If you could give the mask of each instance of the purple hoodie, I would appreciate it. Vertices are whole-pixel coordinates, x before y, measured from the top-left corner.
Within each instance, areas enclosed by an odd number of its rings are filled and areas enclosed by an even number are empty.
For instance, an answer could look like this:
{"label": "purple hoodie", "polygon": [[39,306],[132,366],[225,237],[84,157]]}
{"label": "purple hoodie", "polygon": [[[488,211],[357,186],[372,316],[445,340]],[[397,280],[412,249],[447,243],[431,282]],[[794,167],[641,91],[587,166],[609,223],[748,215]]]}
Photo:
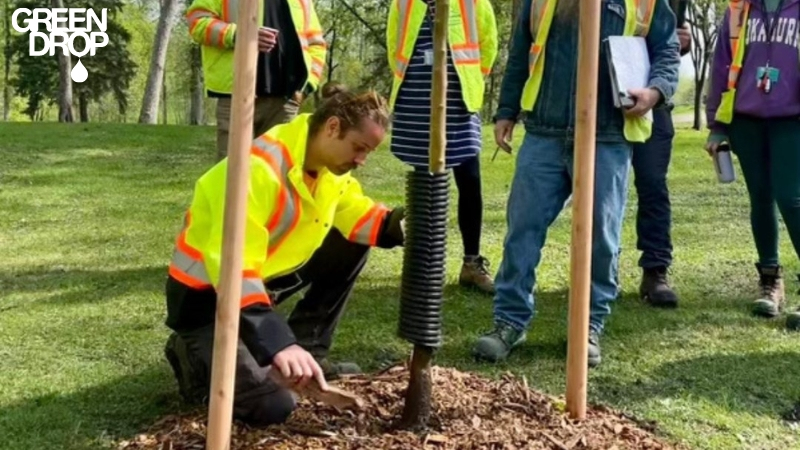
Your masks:
{"label": "purple hoodie", "polygon": [[[749,0],[751,4],[747,29],[747,46],[742,68],[737,85],[737,91],[734,108],[734,112],[762,118],[800,117],[800,62],[798,58],[798,33],[800,33],[800,0],[784,0],[782,9],[772,31],[772,39],[767,40],[767,14],[761,0]],[[726,10],[716,44],[716,48],[711,69],[710,87],[706,107],[708,127],[713,131],[725,134],[725,124],[715,123],[714,117],[721,100],[721,94],[727,87],[729,67],[732,61],[732,51],[730,43],[729,15],[730,11]],[[759,67],[765,66],[767,62],[780,71],[777,83],[773,83],[769,94],[763,93],[757,86],[757,71]]]}

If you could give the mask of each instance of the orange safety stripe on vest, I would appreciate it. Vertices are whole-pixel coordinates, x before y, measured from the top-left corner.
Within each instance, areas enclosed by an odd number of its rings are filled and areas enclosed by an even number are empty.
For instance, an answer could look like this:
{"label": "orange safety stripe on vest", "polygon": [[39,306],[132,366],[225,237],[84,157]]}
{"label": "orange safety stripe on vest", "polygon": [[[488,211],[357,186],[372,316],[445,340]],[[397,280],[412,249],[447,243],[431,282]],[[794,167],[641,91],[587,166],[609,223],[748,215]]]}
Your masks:
{"label": "orange safety stripe on vest", "polygon": [[[480,64],[480,56],[479,35],[477,27],[476,12],[477,0],[459,0],[462,25],[466,42],[461,44],[452,44],[451,56],[454,64],[464,65],[471,64]],[[404,56],[405,44],[409,29],[412,3],[419,0],[398,0],[398,9],[402,24],[397,35],[395,60],[396,76],[402,77],[406,70],[409,62],[408,58]]]}
{"label": "orange safety stripe on vest", "polygon": [[741,64],[736,64],[735,60],[739,45],[743,45],[746,38],[741,32],[745,27],[745,22],[749,15],[750,2],[745,0],[731,0],[729,3],[729,26],[731,57],[731,65],[729,70],[727,87],[729,90],[735,88],[738,81],[741,68]]}
{"label": "orange safety stripe on vest", "polygon": [[250,153],[268,163],[278,177],[281,184],[279,190],[275,211],[266,225],[269,232],[269,245],[267,255],[273,254],[295,227],[300,217],[301,204],[298,192],[292,185],[288,177],[289,171],[293,165],[289,151],[284,144],[265,134],[255,140]]}
{"label": "orange safety stripe on vest", "polygon": [[354,227],[350,234],[349,239],[352,242],[358,242],[367,245],[374,246],[377,242],[378,236],[384,219],[389,209],[381,204],[375,204],[368,212],[361,217]]}

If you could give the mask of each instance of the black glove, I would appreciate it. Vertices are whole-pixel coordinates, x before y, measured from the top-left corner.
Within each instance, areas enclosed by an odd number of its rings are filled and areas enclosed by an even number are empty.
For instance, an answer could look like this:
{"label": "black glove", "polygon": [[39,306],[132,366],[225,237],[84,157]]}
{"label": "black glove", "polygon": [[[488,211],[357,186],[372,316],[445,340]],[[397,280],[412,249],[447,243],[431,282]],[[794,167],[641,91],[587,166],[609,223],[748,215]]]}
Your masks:
{"label": "black glove", "polygon": [[391,248],[403,245],[404,241],[404,235],[401,223],[405,216],[405,212],[404,207],[397,207],[391,211],[383,222],[382,227],[377,242],[377,246],[381,248]]}

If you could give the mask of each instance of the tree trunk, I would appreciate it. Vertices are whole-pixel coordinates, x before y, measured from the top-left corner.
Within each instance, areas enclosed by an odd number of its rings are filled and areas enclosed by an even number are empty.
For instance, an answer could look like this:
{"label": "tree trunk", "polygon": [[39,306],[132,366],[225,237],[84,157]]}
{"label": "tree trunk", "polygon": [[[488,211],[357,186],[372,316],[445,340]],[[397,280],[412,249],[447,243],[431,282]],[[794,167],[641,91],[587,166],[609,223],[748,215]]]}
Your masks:
{"label": "tree trunk", "polygon": [[204,85],[202,69],[201,50],[200,45],[194,44],[191,47],[191,60],[192,82],[191,92],[190,115],[190,125],[202,125],[205,123],[204,112]]}
{"label": "tree trunk", "polygon": [[162,87],[162,97],[161,101],[162,111],[162,124],[168,124],[168,111],[167,92],[166,73],[164,70],[163,74]]}
{"label": "tree trunk", "polygon": [[171,31],[174,24],[174,18],[178,10],[179,4],[178,0],[163,0],[162,4],[151,56],[149,71],[141,108],[139,123],[151,124],[155,124],[157,120],[158,108],[164,74],[165,64]]}
{"label": "tree trunk", "polygon": [[88,105],[89,101],[85,93],[80,93],[78,97],[79,103],[79,110],[80,122],[84,123],[89,122]]}
{"label": "tree trunk", "polygon": [[[59,49],[57,55],[59,70],[58,110],[58,122],[70,123],[74,121],[72,107],[73,99],[73,95],[71,73],[72,68],[71,59],[71,55]],[[51,0],[52,8],[64,8],[64,4],[63,0]]]}
{"label": "tree trunk", "polygon": [[702,126],[701,118],[702,110],[703,110],[702,105],[703,87],[704,81],[695,79],[695,83],[694,104],[694,112],[693,129],[700,130]]}
{"label": "tree trunk", "polygon": [[3,26],[4,32],[4,78],[3,109],[3,121],[9,121],[12,95],[10,80],[11,61],[12,57],[11,46],[11,38],[9,16],[10,18],[9,5],[9,0],[5,0],[4,3]]}

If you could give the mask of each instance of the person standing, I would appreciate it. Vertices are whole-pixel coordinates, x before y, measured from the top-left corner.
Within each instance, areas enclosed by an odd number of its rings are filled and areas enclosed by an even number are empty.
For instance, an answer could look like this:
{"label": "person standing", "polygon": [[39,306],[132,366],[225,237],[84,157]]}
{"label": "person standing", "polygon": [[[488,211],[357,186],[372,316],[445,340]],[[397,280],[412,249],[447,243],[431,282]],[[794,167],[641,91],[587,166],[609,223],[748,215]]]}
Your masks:
{"label": "person standing", "polygon": [[[254,137],[259,136],[277,124],[286,123],[295,117],[303,100],[317,89],[325,66],[326,56],[326,45],[321,27],[312,0],[260,0],[260,19],[258,35],[258,51],[253,130]],[[227,154],[234,72],[234,44],[236,37],[237,5],[239,0],[193,0],[186,13],[190,35],[193,41],[201,45],[204,80],[207,96],[217,99],[216,111],[217,131],[217,160],[223,159]]]}
{"label": "person standing", "polygon": [[[779,233],[778,210],[787,228],[796,255],[800,257],[800,76],[798,51],[800,0],[730,0],[722,21],[711,67],[711,82],[706,109],[709,132],[706,149],[713,157],[725,142],[738,158],[749,195],[751,228],[758,257],[757,264],[759,295],[752,305],[752,314],[769,318],[778,316],[784,308],[785,294],[783,271],[778,253]],[[787,326],[792,329],[800,329],[800,311],[787,317]]]}
{"label": "person standing", "polygon": [[[489,262],[480,252],[483,205],[479,154],[482,143],[481,119],[478,115],[483,104],[485,77],[491,70],[497,54],[498,39],[495,16],[491,3],[486,0],[453,3],[448,29],[446,137],[446,168],[452,168],[459,195],[458,204],[458,222],[463,244],[463,262],[459,278],[460,285],[472,287],[489,294],[494,293],[494,284],[488,269]],[[427,170],[429,163],[430,129],[433,58],[433,22],[435,11],[435,0],[393,0],[387,24],[387,48],[389,63],[394,75],[390,106],[393,112],[391,151],[400,160],[418,170]]]}

